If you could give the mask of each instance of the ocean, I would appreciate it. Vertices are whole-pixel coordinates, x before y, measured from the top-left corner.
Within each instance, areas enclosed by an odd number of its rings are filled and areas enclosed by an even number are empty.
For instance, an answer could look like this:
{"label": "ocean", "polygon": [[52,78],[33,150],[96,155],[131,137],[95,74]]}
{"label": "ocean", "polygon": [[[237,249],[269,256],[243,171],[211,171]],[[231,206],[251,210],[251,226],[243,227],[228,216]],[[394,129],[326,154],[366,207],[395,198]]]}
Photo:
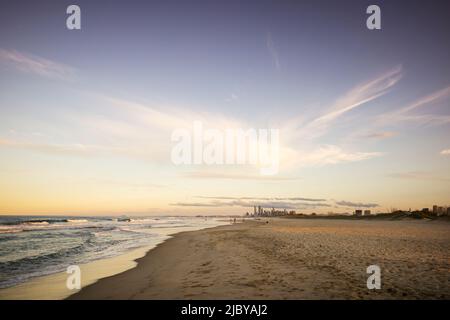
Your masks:
{"label": "ocean", "polygon": [[36,277],[65,271],[69,265],[78,265],[123,254],[131,250],[146,246],[155,246],[169,238],[171,234],[183,231],[197,230],[230,223],[227,218],[184,217],[134,217],[130,218],[107,217],[17,216],[2,216],[0,220],[0,288],[11,287]]}

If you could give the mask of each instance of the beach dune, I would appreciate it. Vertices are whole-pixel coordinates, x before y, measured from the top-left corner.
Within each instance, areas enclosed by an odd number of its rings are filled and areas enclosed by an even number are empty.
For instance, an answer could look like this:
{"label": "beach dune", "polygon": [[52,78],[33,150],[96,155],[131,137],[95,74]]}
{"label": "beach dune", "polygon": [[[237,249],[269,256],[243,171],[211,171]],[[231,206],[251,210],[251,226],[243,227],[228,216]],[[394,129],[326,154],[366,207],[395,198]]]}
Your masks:
{"label": "beach dune", "polygon": [[[243,223],[178,234],[150,251],[143,257],[137,260],[137,267],[119,274],[101,280],[84,288],[68,299],[399,299],[450,299],[450,223],[443,221],[381,221],[314,219],[270,219]],[[368,275],[366,271],[369,265],[378,265],[381,269],[381,290],[369,290],[366,285]]]}

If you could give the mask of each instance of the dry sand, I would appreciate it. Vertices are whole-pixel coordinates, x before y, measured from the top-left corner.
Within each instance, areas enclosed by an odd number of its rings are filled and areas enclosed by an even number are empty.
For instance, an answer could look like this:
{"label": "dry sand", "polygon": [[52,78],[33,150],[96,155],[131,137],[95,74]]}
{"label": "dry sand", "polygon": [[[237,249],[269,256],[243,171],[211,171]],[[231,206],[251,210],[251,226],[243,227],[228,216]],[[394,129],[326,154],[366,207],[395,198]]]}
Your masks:
{"label": "dry sand", "polygon": [[[138,260],[137,267],[120,274],[101,280],[72,295],[70,299],[394,299],[450,299],[450,223],[443,221],[382,221],[311,219],[270,219],[269,223],[251,222],[179,234],[148,252],[146,256]],[[366,267],[373,264],[381,266],[381,290],[368,290],[366,286]]]}

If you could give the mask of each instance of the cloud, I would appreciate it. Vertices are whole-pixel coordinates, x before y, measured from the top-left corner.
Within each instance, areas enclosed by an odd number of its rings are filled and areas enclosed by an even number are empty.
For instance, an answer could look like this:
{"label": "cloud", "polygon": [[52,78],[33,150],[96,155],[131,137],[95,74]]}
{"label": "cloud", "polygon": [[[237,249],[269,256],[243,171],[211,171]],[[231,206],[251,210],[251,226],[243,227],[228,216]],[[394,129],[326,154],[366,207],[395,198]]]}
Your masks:
{"label": "cloud", "polygon": [[[379,205],[375,203],[365,203],[346,201],[334,201],[333,204],[325,202],[325,199],[321,199],[297,197],[286,198],[284,197],[279,198],[275,197],[237,197],[219,196],[215,197],[205,196],[197,196],[197,198],[210,199],[213,201],[205,202],[184,202],[172,203],[171,206],[196,207],[231,207],[236,206],[241,207],[252,208],[255,206],[261,206],[265,208],[287,209],[292,210],[307,209],[326,208],[336,206],[358,208],[372,208],[379,207]],[[289,201],[289,199],[293,199],[295,201]]]}
{"label": "cloud", "polygon": [[388,174],[389,177],[394,178],[400,179],[415,180],[421,180],[442,181],[446,181],[450,180],[449,178],[439,176],[430,172],[422,171],[412,171],[408,172],[394,173]]}
{"label": "cloud", "polygon": [[197,198],[209,199],[222,200],[277,200],[277,201],[281,200],[300,201],[321,202],[326,201],[326,199],[311,198],[297,197],[239,197],[219,196],[197,196]]}
{"label": "cloud", "polygon": [[111,185],[135,189],[139,189],[158,188],[163,188],[167,187],[167,185],[151,183],[138,183],[134,182],[120,181],[108,179],[92,179],[93,182],[107,185]]}
{"label": "cloud", "polygon": [[[82,143],[66,144],[56,144],[49,141],[49,136],[31,137],[22,141],[9,141],[8,146],[43,152],[58,154],[89,155],[112,155],[130,157],[161,164],[170,162],[170,155],[172,144],[170,139],[172,131],[179,128],[191,129],[194,121],[201,121],[207,130],[212,125],[214,129],[223,130],[230,128],[252,128],[251,124],[219,114],[193,112],[186,108],[171,106],[154,106],[108,97],[100,96],[99,105],[105,108],[103,115],[83,115],[71,116],[67,125],[73,131],[80,130],[96,138],[97,144],[86,145]],[[357,152],[349,151],[333,145],[320,145],[311,149],[300,149],[288,141],[284,146],[281,140],[280,152],[281,164],[280,169],[286,172],[292,168],[309,167],[360,161],[380,156],[381,152]],[[198,166],[196,171],[180,173],[183,177],[199,179],[214,179],[279,181],[300,180],[299,176],[287,175],[261,176],[255,167],[246,166],[233,171],[221,169],[213,172],[205,166]],[[248,169],[255,169],[254,173]]]}
{"label": "cloud", "polygon": [[299,166],[319,166],[349,162],[355,162],[369,159],[381,156],[384,153],[376,152],[347,152],[343,150],[339,147],[334,145],[324,145],[317,148],[310,152],[306,152],[303,154],[299,154],[297,159]]}
{"label": "cloud", "polygon": [[278,71],[280,68],[280,64],[277,50],[276,49],[274,43],[272,39],[271,33],[267,33],[266,41],[266,45],[269,52],[273,60],[274,65]]}
{"label": "cloud", "polygon": [[431,114],[414,114],[413,112],[419,109],[433,105],[443,101],[444,100],[450,98],[450,86],[423,97],[420,98],[406,106],[397,110],[380,115],[377,120],[377,126],[397,124],[401,122],[415,122],[419,124],[434,125],[438,125],[450,123],[450,116]]}
{"label": "cloud", "polygon": [[173,203],[169,204],[172,206],[189,207],[217,207],[219,206],[215,204],[205,203],[192,203],[178,202],[177,203]]}
{"label": "cloud", "polygon": [[386,139],[394,136],[398,134],[395,132],[385,131],[387,132],[375,132],[368,134],[362,137],[372,139]]}
{"label": "cloud", "polygon": [[450,155],[450,149],[446,149],[444,150],[443,150],[439,153],[442,155]]}
{"label": "cloud", "polygon": [[260,206],[265,208],[288,209],[312,209],[320,207],[331,207],[331,205],[326,203],[312,203],[306,202],[284,201],[267,201],[263,200],[253,201],[241,200],[237,200],[223,201],[215,200],[208,202],[183,202],[171,203],[170,206],[195,207],[243,207],[252,208],[255,206]]}
{"label": "cloud", "polygon": [[233,173],[221,172],[202,171],[194,171],[182,173],[183,176],[187,178],[202,179],[221,179],[244,180],[265,180],[271,181],[298,180],[302,178],[298,177],[294,177],[276,176],[272,176],[256,174]]}
{"label": "cloud", "polygon": [[[194,114],[182,109],[171,106],[164,106],[156,107],[130,101],[114,98],[106,97],[104,100],[113,106],[126,112],[130,121],[136,125],[148,127],[146,128],[165,132],[170,131],[176,128],[184,128],[192,126],[192,122],[195,118]],[[124,123],[127,125],[130,123]]]}
{"label": "cloud", "polygon": [[124,151],[123,149],[95,145],[75,144],[58,144],[40,143],[25,141],[18,141],[0,138],[0,146],[15,148],[32,150],[40,152],[45,153],[60,155],[92,156],[97,155],[111,153],[120,153]]}
{"label": "cloud", "polygon": [[449,97],[450,95],[450,86],[435,92],[427,96],[421,98],[409,105],[399,110],[398,113],[403,114],[411,111],[420,107],[426,106],[440,101]]}
{"label": "cloud", "polygon": [[[117,155],[142,159],[161,163],[170,161],[170,128],[178,122],[187,121],[186,118],[180,119],[166,115],[160,115],[161,119],[168,117],[165,123],[159,122],[159,129],[153,125],[154,118],[146,117],[147,113],[152,114],[155,110],[146,110],[141,112],[131,113],[131,117],[136,118],[130,122],[104,118],[97,118],[93,117],[76,119],[85,132],[89,132],[102,142],[88,145],[82,143],[64,144],[58,144],[46,142],[50,138],[45,136],[29,137],[20,141],[12,140],[6,140],[0,141],[0,145],[56,154],[67,154],[88,156],[103,155]],[[281,170],[287,170],[295,168],[332,165],[349,162],[355,162],[382,156],[381,152],[358,152],[346,151],[335,145],[322,145],[311,150],[304,150],[285,148],[281,148]],[[195,179],[221,179],[244,180],[281,181],[290,181],[303,179],[299,176],[278,174],[271,176],[260,175],[256,168],[248,166],[229,170],[222,169],[215,171],[201,165],[196,171],[180,172],[183,177]],[[193,124],[186,122],[186,129]]]}
{"label": "cloud", "polygon": [[[71,145],[56,145],[45,141],[45,136],[38,142],[26,142],[16,143],[17,147],[57,153],[90,154],[98,154],[111,153],[161,163],[170,161],[170,155],[172,144],[170,138],[173,130],[183,128],[192,131],[193,121],[199,121],[205,124],[205,129],[212,128],[223,131],[230,128],[254,129],[254,124],[221,114],[190,111],[189,106],[157,105],[149,105],[101,95],[99,105],[106,108],[102,116],[84,115],[72,118],[71,130],[81,130],[95,137],[100,142],[96,145],[75,144]],[[386,93],[401,77],[401,67],[397,67],[365,83],[356,86],[334,103],[328,112],[317,117],[306,126],[298,129],[298,124],[288,125],[288,129],[284,130],[285,121],[281,130],[280,161],[280,171],[286,171],[306,167],[330,165],[367,160],[383,155],[383,153],[346,150],[337,145],[317,143],[316,139],[329,130],[335,120],[344,114]],[[252,174],[246,166],[243,170],[231,172],[226,170],[212,171],[202,165],[197,171],[182,173],[186,178],[281,181],[301,179],[298,177],[278,175],[274,176],[262,176],[256,172]],[[390,133],[384,132],[376,137],[387,137]],[[299,141],[307,143],[299,146]],[[115,108],[112,113],[110,108]]]}
{"label": "cloud", "polygon": [[289,197],[285,198],[273,198],[276,200],[284,200],[301,201],[305,201],[318,202],[322,202],[327,200],[325,199],[308,198],[296,197]]}
{"label": "cloud", "polygon": [[74,69],[66,65],[50,60],[14,50],[10,50],[0,49],[0,62],[10,65],[25,73],[31,73],[36,74],[40,76],[54,79],[67,80],[71,79],[74,75]]}
{"label": "cloud", "polygon": [[348,92],[334,103],[328,112],[316,118],[299,130],[300,137],[307,139],[311,139],[319,137],[325,134],[328,130],[331,124],[342,115],[363,105],[389,92],[389,90],[402,78],[402,69],[400,65],[377,77],[355,87]]}
{"label": "cloud", "polygon": [[[83,152],[104,151],[111,149],[115,153],[158,162],[169,161],[171,144],[170,137],[173,130],[183,128],[191,131],[194,120],[206,124],[204,129],[208,129],[208,124],[213,124],[213,129],[222,130],[233,128],[239,128],[246,129],[255,127],[251,123],[219,114],[203,112],[192,112],[188,106],[149,105],[107,96],[100,96],[103,103],[107,102],[108,108],[116,108],[113,113],[107,109],[103,116],[92,116],[78,117],[76,125],[95,134],[106,146],[72,146],[52,145],[48,143],[39,144],[39,149],[51,149],[55,151],[68,150],[78,154]],[[281,171],[304,167],[319,166],[361,161],[381,156],[381,152],[348,151],[337,145],[321,145],[316,143],[315,139],[326,133],[330,128],[333,122],[342,115],[386,93],[401,77],[401,67],[397,67],[385,73],[353,88],[334,103],[328,112],[317,117],[307,125],[299,128],[297,124],[287,126],[287,130],[281,129],[282,140],[280,147]],[[257,173],[253,174],[241,170],[237,172],[227,172],[222,170],[218,172],[213,172],[202,166],[198,171],[183,173],[185,177],[204,179],[263,180],[272,180],[276,181],[301,179],[299,177],[283,176],[262,176]],[[268,33],[267,45],[275,60],[279,61],[271,37]],[[299,146],[297,141],[308,141],[312,144]],[[34,147],[33,143],[22,143],[21,147]],[[232,94],[232,99],[238,99],[237,95]],[[51,62],[41,64],[52,66]],[[386,137],[391,133],[382,133]],[[283,122],[283,129],[287,123]]]}
{"label": "cloud", "polygon": [[93,103],[97,105],[96,114],[89,113],[67,113],[63,124],[70,134],[80,132],[92,138],[89,145],[75,141],[71,143],[62,142],[54,143],[59,138],[44,134],[38,135],[20,134],[20,140],[15,133],[15,139],[4,139],[0,141],[0,146],[25,149],[32,151],[50,153],[57,155],[92,156],[118,156],[131,158],[159,164],[171,164],[170,155],[172,146],[171,135],[174,129],[181,128],[191,129],[195,119],[204,123],[207,130],[209,123],[214,128],[220,128],[247,127],[236,120],[220,115],[208,113],[194,113],[185,108],[174,106],[154,106],[98,95],[92,95],[96,99]]}
{"label": "cloud", "polygon": [[[341,146],[333,144],[317,144],[318,139],[325,135],[333,129],[338,119],[345,114],[362,106],[369,102],[386,94],[398,83],[402,77],[402,66],[397,66],[380,75],[356,86],[334,101],[328,111],[312,118],[311,122],[306,122],[307,118],[303,117],[288,121],[287,125],[283,126],[282,133],[284,137],[287,137],[287,144],[282,148],[283,152],[282,163],[292,167],[303,167],[320,166],[350,162],[362,161],[382,156],[383,152],[373,151],[369,152],[344,150]],[[378,132],[371,135],[370,138],[386,138],[395,134],[391,132]]]}
{"label": "cloud", "polygon": [[336,201],[335,203],[340,206],[348,207],[352,207],[359,208],[357,207],[364,208],[374,208],[379,206],[378,204],[372,203],[359,203],[347,201],[343,200],[344,201]]}

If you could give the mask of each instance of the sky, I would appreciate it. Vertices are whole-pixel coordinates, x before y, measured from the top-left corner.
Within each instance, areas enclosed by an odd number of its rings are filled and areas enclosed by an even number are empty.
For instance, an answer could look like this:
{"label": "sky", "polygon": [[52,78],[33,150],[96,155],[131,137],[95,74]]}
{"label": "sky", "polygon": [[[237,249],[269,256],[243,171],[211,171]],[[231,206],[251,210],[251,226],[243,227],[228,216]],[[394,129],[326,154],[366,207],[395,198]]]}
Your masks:
{"label": "sky", "polygon": [[[356,209],[369,209],[376,212],[450,205],[450,46],[448,35],[450,28],[450,5],[445,1],[136,1],[17,1],[1,2],[0,22],[0,214],[148,215],[185,214],[242,214],[258,205],[307,213],[352,212]],[[171,155],[174,145],[171,134],[178,129],[191,130],[195,121],[200,121],[204,128],[223,131],[229,128],[279,129],[280,147],[279,171],[274,175],[263,176],[256,165],[174,164]],[[68,30],[66,8],[75,3],[81,8],[81,30]],[[381,8],[381,30],[368,30],[366,8],[375,3]]]}

